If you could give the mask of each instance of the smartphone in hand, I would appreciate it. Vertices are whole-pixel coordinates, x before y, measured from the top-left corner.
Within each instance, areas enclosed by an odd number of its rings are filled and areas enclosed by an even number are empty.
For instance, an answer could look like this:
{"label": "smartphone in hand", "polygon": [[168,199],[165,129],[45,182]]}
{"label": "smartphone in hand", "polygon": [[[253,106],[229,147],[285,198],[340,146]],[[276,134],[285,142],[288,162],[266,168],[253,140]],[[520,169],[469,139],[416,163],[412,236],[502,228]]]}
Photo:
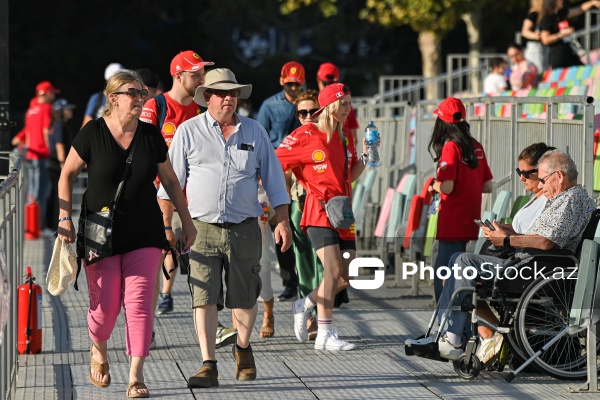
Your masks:
{"label": "smartphone in hand", "polygon": [[494,231],[496,230],[492,223],[487,219],[484,222],[484,223],[490,230]]}
{"label": "smartphone in hand", "polygon": [[479,219],[475,219],[474,221],[479,227],[483,227],[485,226],[484,222],[483,222]]}

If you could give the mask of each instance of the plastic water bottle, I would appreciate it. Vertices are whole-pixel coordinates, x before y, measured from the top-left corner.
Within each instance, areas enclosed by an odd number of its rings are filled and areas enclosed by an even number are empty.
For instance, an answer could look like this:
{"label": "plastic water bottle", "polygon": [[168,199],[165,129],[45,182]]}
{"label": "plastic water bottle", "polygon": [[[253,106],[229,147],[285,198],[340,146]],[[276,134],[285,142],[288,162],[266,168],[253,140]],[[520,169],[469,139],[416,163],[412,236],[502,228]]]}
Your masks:
{"label": "plastic water bottle", "polygon": [[378,128],[374,125],[373,121],[369,121],[369,122],[365,130],[365,135],[367,151],[368,159],[368,165],[371,167],[376,167],[380,165],[380,158],[378,150],[378,146],[379,136]]}

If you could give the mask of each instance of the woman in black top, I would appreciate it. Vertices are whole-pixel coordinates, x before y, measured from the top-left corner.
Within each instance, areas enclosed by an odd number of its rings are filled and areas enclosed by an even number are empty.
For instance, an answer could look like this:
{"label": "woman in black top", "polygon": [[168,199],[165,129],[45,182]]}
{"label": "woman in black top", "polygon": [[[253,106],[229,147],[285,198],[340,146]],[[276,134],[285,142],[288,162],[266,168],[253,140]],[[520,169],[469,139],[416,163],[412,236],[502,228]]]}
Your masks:
{"label": "woman in black top", "polygon": [[540,74],[548,68],[548,47],[542,44],[541,41],[540,24],[542,16],[542,8],[543,0],[531,0],[531,5],[527,16],[523,21],[521,33],[522,37],[526,40],[525,52],[524,53],[525,59],[534,64]]}
{"label": "woman in black top", "polygon": [[[542,44],[549,46],[549,64],[551,68],[557,68],[566,67],[583,64],[577,55],[573,53],[569,44],[563,40],[574,32],[574,28],[569,26],[566,20],[577,16],[593,8],[600,8],[600,0],[590,0],[583,3],[581,5],[569,8],[564,7],[564,0],[544,0],[542,11],[542,19],[540,23],[541,37]],[[561,29],[559,23],[567,25]]]}
{"label": "woman in black top", "polygon": [[182,222],[182,240],[186,249],[195,241],[196,230],[191,219],[184,196],[167,155],[168,150],[162,135],[156,127],[139,120],[144,99],[148,94],[137,75],[129,72],[119,72],[109,79],[106,86],[107,107],[102,118],[88,122],[74,139],[59,180],[60,217],[59,222],[59,239],[73,242],[75,238],[74,226],[71,220],[73,183],[86,165],[88,172],[88,186],[84,205],[88,213],[98,212],[111,204],[124,172],[127,158],[135,136],[139,137],[131,165],[115,209],[112,237],[113,255],[85,265],[89,294],[88,325],[91,340],[90,357],[91,368],[89,375],[91,383],[99,387],[107,387],[111,382],[107,357],[107,341],[110,337],[122,305],[126,319],[126,346],[130,360],[129,385],[126,393],[128,397],[149,397],[149,392],[144,383],[143,368],[145,358],[149,355],[153,318],[152,299],[163,246],[166,239],[161,212],[157,202],[154,180],[157,175],[179,211]]}

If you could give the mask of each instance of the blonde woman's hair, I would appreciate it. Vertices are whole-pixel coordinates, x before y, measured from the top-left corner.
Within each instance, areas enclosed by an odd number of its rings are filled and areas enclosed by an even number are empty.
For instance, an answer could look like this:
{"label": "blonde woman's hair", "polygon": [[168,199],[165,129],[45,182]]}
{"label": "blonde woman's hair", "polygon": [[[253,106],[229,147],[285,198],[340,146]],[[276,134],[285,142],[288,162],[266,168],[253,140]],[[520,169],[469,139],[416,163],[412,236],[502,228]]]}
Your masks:
{"label": "blonde woman's hair", "polygon": [[339,110],[340,104],[339,100],[327,105],[322,112],[318,117],[318,124],[319,129],[327,134],[327,144],[331,141],[332,136],[335,131],[338,131],[340,135],[340,139],[343,140],[344,138],[343,127],[343,123],[339,122],[334,118],[334,114]]}
{"label": "blonde woman's hair", "polygon": [[139,82],[143,89],[145,86],[138,74],[132,71],[123,71],[115,74],[110,77],[106,84],[105,90],[106,100],[106,104],[105,108],[103,112],[103,116],[109,116],[112,112],[113,106],[108,97],[118,91],[124,85],[133,82]]}

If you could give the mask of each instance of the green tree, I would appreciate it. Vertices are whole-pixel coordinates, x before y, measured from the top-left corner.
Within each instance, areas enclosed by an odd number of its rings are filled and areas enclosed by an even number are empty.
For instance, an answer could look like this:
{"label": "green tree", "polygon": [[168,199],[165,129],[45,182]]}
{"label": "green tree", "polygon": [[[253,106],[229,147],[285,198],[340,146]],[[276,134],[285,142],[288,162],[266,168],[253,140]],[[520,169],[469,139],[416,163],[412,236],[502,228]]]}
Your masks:
{"label": "green tree", "polygon": [[[364,8],[360,12],[360,17],[372,22],[387,27],[402,25],[409,25],[418,35],[418,42],[422,60],[422,73],[424,78],[431,78],[437,76],[441,71],[441,39],[462,20],[466,25],[468,35],[471,60],[471,65],[476,65],[481,47],[481,30],[482,12],[492,4],[496,4],[496,0],[366,0]],[[304,6],[317,5],[324,15],[334,15],[337,9],[337,0],[278,0],[282,2],[281,11],[284,14],[293,12]],[[433,84],[427,91],[427,97],[437,97],[436,88]],[[516,4],[515,0],[506,0],[504,5],[507,9]]]}

